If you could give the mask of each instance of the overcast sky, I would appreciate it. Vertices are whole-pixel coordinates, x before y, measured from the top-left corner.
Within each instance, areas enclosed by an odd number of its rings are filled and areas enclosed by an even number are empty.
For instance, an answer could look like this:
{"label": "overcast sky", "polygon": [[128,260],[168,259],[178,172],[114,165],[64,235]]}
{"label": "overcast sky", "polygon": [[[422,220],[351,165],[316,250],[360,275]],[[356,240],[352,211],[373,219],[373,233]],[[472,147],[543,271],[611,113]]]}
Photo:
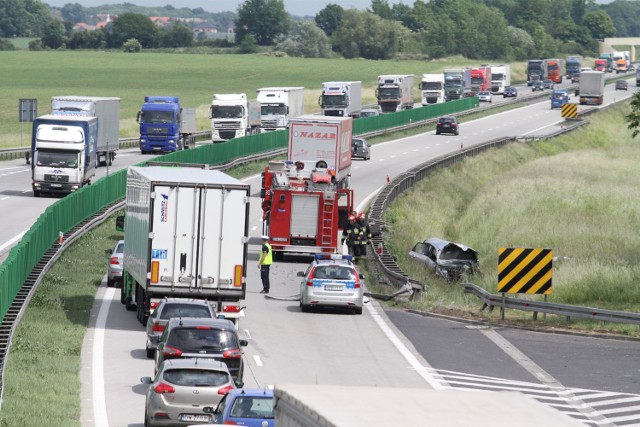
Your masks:
{"label": "overcast sky", "polygon": [[[186,7],[191,9],[200,8],[209,12],[236,11],[239,5],[243,4],[245,0],[128,0],[127,3],[131,3],[139,6],[164,6],[170,4],[176,8],[181,8]],[[371,0],[284,0],[285,10],[289,13],[297,16],[314,15],[329,4],[338,4],[345,8],[350,8],[365,9],[371,6]],[[79,3],[85,7],[92,7],[107,4],[121,4],[126,2],[124,1],[86,0],[81,1],[75,0],[44,0],[43,2],[56,7],[61,7],[69,3]],[[388,0],[388,4],[403,3],[412,5],[414,1]]]}

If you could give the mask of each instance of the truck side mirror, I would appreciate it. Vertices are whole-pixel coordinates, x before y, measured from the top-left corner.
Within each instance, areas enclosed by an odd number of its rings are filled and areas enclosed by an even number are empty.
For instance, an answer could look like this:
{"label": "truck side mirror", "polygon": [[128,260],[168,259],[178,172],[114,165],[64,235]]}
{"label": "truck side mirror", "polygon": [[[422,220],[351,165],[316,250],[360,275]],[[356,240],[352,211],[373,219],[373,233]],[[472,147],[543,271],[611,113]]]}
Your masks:
{"label": "truck side mirror", "polygon": [[319,96],[318,101],[318,103],[321,107],[322,105],[322,96]]}
{"label": "truck side mirror", "polygon": [[138,112],[136,118],[136,122],[140,123],[138,122],[140,122],[141,114],[143,112],[139,111]]}
{"label": "truck side mirror", "polygon": [[209,119],[213,119],[213,108],[211,105],[209,108]]}
{"label": "truck side mirror", "polygon": [[123,232],[124,230],[125,220],[125,216],[123,215],[116,217],[116,230],[119,231]]}

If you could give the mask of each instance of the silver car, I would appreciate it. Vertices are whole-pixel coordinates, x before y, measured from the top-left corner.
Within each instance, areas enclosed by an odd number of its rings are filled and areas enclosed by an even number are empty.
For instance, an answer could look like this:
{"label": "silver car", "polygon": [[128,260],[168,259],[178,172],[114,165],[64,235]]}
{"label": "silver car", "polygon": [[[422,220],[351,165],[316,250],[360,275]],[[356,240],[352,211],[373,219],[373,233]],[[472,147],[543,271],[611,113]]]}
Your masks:
{"label": "silver car", "polygon": [[362,314],[363,304],[363,298],[364,276],[357,271],[350,255],[334,255],[316,254],[314,259],[305,272],[299,271],[296,276],[303,277],[300,287],[300,307],[302,312],[307,312],[312,308],[324,306],[329,307],[339,307],[351,309],[357,314]]}
{"label": "silver car", "polygon": [[148,358],[153,358],[161,336],[169,320],[174,317],[216,318],[216,314],[213,306],[205,300],[180,298],[163,298],[158,304],[150,315],[146,327],[146,354]]}
{"label": "silver car", "polygon": [[106,252],[110,255],[108,264],[107,273],[107,286],[112,287],[117,283],[122,284],[123,266],[123,262],[124,240],[119,240],[115,246],[113,250],[109,250]]}
{"label": "silver car", "polygon": [[438,275],[449,281],[465,279],[474,274],[479,272],[479,264],[477,251],[462,244],[447,241],[436,237],[432,237],[422,242],[417,243],[409,253],[410,257],[423,263]]}
{"label": "silver car", "polygon": [[362,109],[360,114],[360,118],[363,118],[377,116],[380,114],[379,109],[375,108],[364,108],[366,109]]}
{"label": "silver car", "polygon": [[211,359],[182,358],[165,360],[161,365],[155,377],[141,377],[141,383],[150,385],[146,393],[145,406],[145,427],[162,426],[190,425],[196,423],[210,423],[213,415],[203,412],[204,407],[218,404],[228,391],[237,387],[242,387],[242,381],[234,381],[226,365],[219,361]]}

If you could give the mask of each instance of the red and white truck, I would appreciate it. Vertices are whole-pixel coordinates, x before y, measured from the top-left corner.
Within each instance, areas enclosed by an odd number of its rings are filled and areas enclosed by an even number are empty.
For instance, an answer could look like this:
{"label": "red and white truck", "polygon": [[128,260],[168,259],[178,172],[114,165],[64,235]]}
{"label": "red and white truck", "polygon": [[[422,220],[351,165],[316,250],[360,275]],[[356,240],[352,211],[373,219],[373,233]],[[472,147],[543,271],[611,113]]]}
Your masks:
{"label": "red and white truck", "polygon": [[291,120],[290,125],[288,161],[272,161],[262,174],[262,186],[263,232],[268,236],[276,260],[280,260],[285,253],[308,254],[339,252],[339,230],[346,226],[348,215],[353,209],[354,202],[353,191],[350,187],[352,118],[306,115]]}

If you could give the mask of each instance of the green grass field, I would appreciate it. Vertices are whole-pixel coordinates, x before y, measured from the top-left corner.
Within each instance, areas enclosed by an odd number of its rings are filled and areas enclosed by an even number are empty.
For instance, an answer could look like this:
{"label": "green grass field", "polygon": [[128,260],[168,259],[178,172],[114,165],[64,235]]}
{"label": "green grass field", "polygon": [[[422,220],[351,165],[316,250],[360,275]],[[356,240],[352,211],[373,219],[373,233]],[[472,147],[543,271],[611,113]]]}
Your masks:
{"label": "green grass field", "polygon": [[[553,292],[547,299],[552,302],[635,312],[640,311],[640,238],[637,233],[640,192],[640,178],[635,171],[640,157],[640,148],[627,129],[624,116],[629,111],[629,103],[623,103],[591,117],[591,124],[562,137],[528,144],[516,144],[472,158],[453,168],[443,170],[427,178],[391,205],[386,215],[389,226],[387,242],[405,272],[432,285],[427,295],[427,307],[455,307],[476,314],[481,304],[476,297],[462,294],[458,286],[441,281],[407,256],[413,244],[433,236],[466,244],[479,252],[482,276],[473,277],[471,282],[497,294],[497,267],[498,249],[502,247],[551,248],[554,256],[564,260],[553,264]],[[602,328],[640,336],[638,326],[611,325]],[[530,319],[531,315],[512,311],[510,317]],[[560,324],[576,324],[552,317],[548,320]]]}
{"label": "green grass field", "polygon": [[[250,99],[255,99],[256,89],[269,86],[305,86],[305,113],[319,112],[318,99],[323,81],[360,80],[363,85],[363,104],[375,103],[375,88],[377,76],[383,74],[416,74],[415,98],[419,99],[417,77],[423,73],[441,72],[444,67],[459,65],[464,66],[478,64],[458,57],[444,61],[381,61],[334,59],[313,59],[278,57],[266,55],[205,55],[145,52],[134,54],[120,52],[66,51],[34,51],[2,51],[0,55],[0,86],[0,149],[30,145],[31,123],[18,123],[19,99],[38,99],[38,115],[49,113],[51,96],[61,95],[112,96],[121,97],[121,114],[120,129],[121,137],[137,136],[138,129],[135,118],[144,97],[148,95],[179,96],[183,106],[197,108],[198,129],[209,130],[208,109],[213,93],[246,93]],[[514,75],[523,76],[523,64],[513,64]]]}

